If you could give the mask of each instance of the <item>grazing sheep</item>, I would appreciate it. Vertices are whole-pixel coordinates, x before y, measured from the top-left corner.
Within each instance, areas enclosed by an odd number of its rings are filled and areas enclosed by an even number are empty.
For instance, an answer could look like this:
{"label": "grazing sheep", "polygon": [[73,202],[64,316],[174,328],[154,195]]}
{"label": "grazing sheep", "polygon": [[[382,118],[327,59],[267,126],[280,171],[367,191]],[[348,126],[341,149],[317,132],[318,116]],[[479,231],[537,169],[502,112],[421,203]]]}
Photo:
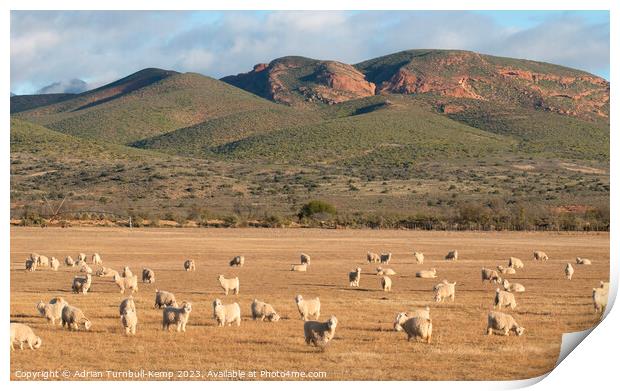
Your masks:
{"label": "grazing sheep", "polygon": [[397,314],[395,320],[393,324],[393,329],[396,331],[402,331],[402,324],[408,319],[414,317],[418,317],[428,319],[430,319],[430,307],[426,306],[425,308],[418,308],[411,312],[402,312]]}
{"label": "grazing sheep", "polygon": [[448,252],[449,253],[445,256],[445,260],[452,261],[457,261],[458,259],[458,251],[456,250],[452,250]]}
{"label": "grazing sheep", "polygon": [[508,336],[511,331],[515,333],[516,336],[520,336],[524,334],[525,328],[519,326],[515,320],[511,315],[496,311],[490,311],[488,315],[487,331],[487,335],[492,335],[493,333],[501,335]]}
{"label": "grazing sheep", "polygon": [[311,261],[311,260],[310,256],[304,253],[301,253],[300,258],[301,264],[305,264],[309,265]]}
{"label": "grazing sheep", "polygon": [[160,308],[168,306],[172,306],[176,308],[177,304],[174,294],[171,293],[166,291],[161,291],[157,289],[156,288],[155,295],[155,303],[153,307],[154,308]]}
{"label": "grazing sheep", "polygon": [[222,288],[225,292],[225,295],[228,295],[229,290],[232,290],[235,295],[239,295],[239,278],[237,277],[227,279],[223,275],[219,275],[218,280]]}
{"label": "grazing sheep", "polygon": [[482,282],[483,284],[486,279],[490,282],[500,284],[502,279],[497,272],[497,271],[491,269],[485,268],[481,268],[481,274]]}
{"label": "grazing sheep", "polygon": [[113,269],[103,266],[98,270],[97,269],[96,275],[99,277],[112,277],[115,275],[119,275],[119,273]]}
{"label": "grazing sheep", "polygon": [[80,253],[78,256],[78,262],[85,262],[86,260],[86,254],[84,253]]}
{"label": "grazing sheep", "polygon": [[81,293],[85,295],[86,295],[91,286],[92,282],[92,279],[91,274],[87,274],[84,278],[84,276],[74,276],[73,282],[72,285],[72,289],[73,293],[77,293],[77,294]]}
{"label": "grazing sheep", "polygon": [[494,302],[494,308],[510,307],[511,309],[515,309],[517,305],[514,295],[511,293],[506,291],[502,291],[497,287]]}
{"label": "grazing sheep", "polygon": [[406,332],[408,342],[413,338],[417,341],[419,339],[425,340],[429,344],[431,343],[432,335],[432,323],[431,319],[423,317],[409,317],[404,313],[399,313],[397,316],[396,322],[399,326],[399,331],[402,330]]}
{"label": "grazing sheep", "polygon": [[60,263],[57,258],[53,257],[51,257],[50,262],[50,268],[54,271],[58,271],[58,269],[60,265]]}
{"label": "grazing sheep", "polygon": [[123,270],[121,274],[121,277],[130,278],[134,276],[133,272],[132,272],[128,266],[124,266]]}
{"label": "grazing sheep", "polygon": [[45,303],[41,300],[38,302],[36,307],[41,316],[45,317],[46,320],[53,325],[55,325],[55,321],[58,320],[60,325],[62,314],[62,310],[68,303],[61,297],[54,297],[49,303]]}
{"label": "grazing sheep", "polygon": [[576,257],[576,264],[581,265],[591,265],[592,263],[589,259],[585,258]]}
{"label": "grazing sheep", "polygon": [[355,270],[348,273],[350,287],[359,287],[360,280],[361,276],[361,271],[363,270],[359,267],[355,269]]}
{"label": "grazing sheep", "polygon": [[238,266],[236,267],[242,267],[244,264],[244,256],[240,255],[236,256],[229,262],[229,264],[232,267]]}
{"label": "grazing sheep", "polygon": [[508,267],[510,267],[516,269],[524,268],[524,263],[518,258],[514,257],[510,257],[508,263]]}
{"label": "grazing sheep", "polygon": [[121,302],[119,306],[119,315],[123,315],[124,313],[131,312],[131,311],[136,312],[136,308],[134,300],[132,296],[130,296],[121,301]]}
{"label": "grazing sheep", "polygon": [[37,266],[39,266],[44,267],[42,266],[48,267],[49,265],[49,260],[47,256],[40,255],[37,260]]}
{"label": "grazing sheep", "polygon": [[10,323],[10,345],[11,351],[15,351],[14,346],[15,343],[19,344],[20,350],[24,350],[22,349],[25,342],[31,350],[37,349],[41,347],[42,343],[41,338],[35,335],[32,329],[28,326],[24,324],[18,323]]}
{"label": "grazing sheep", "polygon": [[593,288],[592,296],[594,308],[596,313],[604,313],[607,306],[608,300],[609,282],[605,283],[601,281],[600,287],[596,288]]}
{"label": "grazing sheep", "polygon": [[27,259],[25,262],[25,270],[28,271],[32,272],[36,271],[37,265],[36,261],[30,260],[32,259]]}
{"label": "grazing sheep", "polygon": [[367,259],[368,263],[380,263],[380,257],[378,254],[371,252],[367,252]]}
{"label": "grazing sheep", "polygon": [[184,262],[184,268],[186,272],[193,271],[197,270],[196,269],[195,261],[191,259],[189,259]]}
{"label": "grazing sheep", "polygon": [[121,295],[126,289],[130,289],[132,294],[138,291],[138,283],[137,276],[133,275],[129,277],[122,277],[117,274],[113,274],[113,279],[114,283],[119,287]]}
{"label": "grazing sheep", "polygon": [[68,329],[73,330],[79,330],[79,326],[82,324],[85,330],[89,330],[92,325],[91,321],[86,318],[83,312],[79,308],[68,305],[63,306],[61,320],[62,318],[62,328],[66,325]]}
{"label": "grazing sheep", "polygon": [[74,267],[75,265],[75,263],[72,257],[71,256],[67,256],[64,261],[66,266],[70,267]]}
{"label": "grazing sheep", "polygon": [[142,271],[142,282],[151,284],[155,282],[155,274],[153,270],[149,268],[144,268]]}
{"label": "grazing sheep", "polygon": [[435,268],[428,270],[424,270],[417,272],[416,273],[416,277],[419,278],[436,278],[436,269]]}
{"label": "grazing sheep", "polygon": [[503,274],[516,274],[516,270],[514,268],[508,267],[504,267],[500,265],[501,266],[497,266],[498,271]]}
{"label": "grazing sheep", "polygon": [[300,294],[295,297],[295,301],[302,320],[307,321],[310,316],[314,316],[315,320],[318,320],[320,313],[320,306],[321,306],[319,297],[312,299],[304,300]]}
{"label": "grazing sheep", "polygon": [[93,272],[92,268],[83,261],[78,261],[78,265],[80,268],[79,270],[81,273],[92,274]]}
{"label": "grazing sheep", "polygon": [[546,261],[549,259],[546,253],[542,251],[534,251],[533,256],[534,254],[534,259],[538,261]]}
{"label": "grazing sheep", "polygon": [[417,264],[423,264],[424,262],[424,254],[421,252],[414,252],[413,254]]}
{"label": "grazing sheep", "polygon": [[227,304],[223,304],[220,300],[216,298],[213,302],[213,318],[217,320],[219,326],[230,325],[235,322],[237,326],[240,326],[241,320],[240,307],[238,303]]}
{"label": "grazing sheep", "polygon": [[251,311],[253,320],[260,318],[261,321],[264,321],[266,319],[271,322],[277,322],[281,317],[277,314],[272,305],[261,301],[255,298],[251,305]]}
{"label": "grazing sheep", "polygon": [[98,253],[94,253],[92,256],[92,264],[94,265],[98,265],[102,264],[102,260],[99,254]]}
{"label": "grazing sheep", "polygon": [[333,314],[326,322],[310,321],[306,321],[304,324],[304,330],[305,342],[309,345],[311,344],[316,347],[325,347],[334,336],[338,322],[337,318]]}
{"label": "grazing sheep", "polygon": [[385,276],[383,276],[381,280],[381,286],[384,292],[390,292],[392,287],[392,281],[389,277]]}
{"label": "grazing sheep", "polygon": [[303,272],[307,271],[307,264],[292,264],[291,267],[291,271],[296,271]]}
{"label": "grazing sheep", "polygon": [[136,331],[137,323],[138,322],[136,309],[133,297],[130,296],[122,301],[119,306],[119,312],[122,324],[127,335],[135,335]]}
{"label": "grazing sheep", "polygon": [[378,276],[385,275],[389,276],[391,275],[395,275],[397,274],[393,269],[389,268],[383,269],[382,267],[378,267],[377,269],[376,267],[377,275],[380,275]]}
{"label": "grazing sheep", "polygon": [[389,264],[390,260],[391,262],[392,253],[390,252],[386,253],[384,253],[380,254],[380,263],[383,264]]}
{"label": "grazing sheep", "polygon": [[434,297],[435,302],[442,302],[444,299],[449,298],[454,302],[455,296],[455,291],[456,281],[450,284],[447,280],[443,280],[442,282],[438,284],[433,287]]}
{"label": "grazing sheep", "polygon": [[180,307],[176,307],[168,306],[163,309],[162,330],[170,330],[170,325],[176,325],[177,332],[183,331],[184,333],[186,330],[186,325],[189,319],[189,316],[192,310],[192,305],[188,302],[183,302]]}
{"label": "grazing sheep", "polygon": [[570,263],[567,263],[564,270],[566,277],[569,280],[571,280],[574,273],[574,269]]}
{"label": "grazing sheep", "polygon": [[502,282],[504,290],[505,290],[509,292],[525,292],[525,287],[522,285],[518,283],[511,283],[507,280],[505,278]]}

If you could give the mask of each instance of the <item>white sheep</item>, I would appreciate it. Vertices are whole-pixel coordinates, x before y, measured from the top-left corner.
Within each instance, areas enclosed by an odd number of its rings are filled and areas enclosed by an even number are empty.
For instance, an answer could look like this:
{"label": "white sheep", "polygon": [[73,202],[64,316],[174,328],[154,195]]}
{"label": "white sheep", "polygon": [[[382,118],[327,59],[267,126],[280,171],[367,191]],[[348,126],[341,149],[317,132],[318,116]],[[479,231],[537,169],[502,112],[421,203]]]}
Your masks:
{"label": "white sheep", "polygon": [[445,260],[452,261],[457,261],[458,259],[458,251],[456,250],[450,250],[445,257]]}
{"label": "white sheep", "polygon": [[224,304],[220,300],[216,298],[213,302],[213,318],[217,320],[218,326],[230,325],[235,322],[237,326],[240,326],[241,320],[241,313],[240,307],[238,303]]}
{"label": "white sheep", "polygon": [[50,268],[54,271],[58,271],[58,269],[60,265],[60,263],[57,258],[53,257],[51,257],[50,262]]}
{"label": "white sheep", "polygon": [[251,311],[253,320],[260,319],[262,322],[266,319],[271,322],[279,321],[280,317],[275,310],[272,305],[261,301],[255,298],[251,305]]}
{"label": "white sheep", "polygon": [[78,256],[78,262],[85,262],[86,260],[86,254],[84,253],[79,253]]}
{"label": "white sheep", "polygon": [[132,294],[138,291],[138,281],[137,276],[133,275],[128,277],[122,277],[117,274],[113,274],[113,279],[114,283],[118,286],[121,294],[125,292],[126,289],[130,289]]}
{"label": "white sheep", "polygon": [[35,262],[36,263],[38,263],[39,257],[40,255],[37,253],[34,252],[30,254],[28,259],[29,259]]}
{"label": "white sheep", "polygon": [[488,280],[490,282],[499,284],[502,280],[497,271],[483,267],[482,269],[481,267],[481,278],[483,283]]}
{"label": "white sheep", "polygon": [[517,306],[514,294],[506,291],[502,291],[497,287],[494,302],[494,308],[498,308],[509,307],[513,310]]}
{"label": "white sheep", "polygon": [[311,344],[316,347],[325,347],[334,336],[338,322],[337,318],[333,314],[326,322],[312,321],[306,321],[304,324],[304,335],[306,344],[310,345]]}
{"label": "white sheep", "polygon": [[91,258],[93,266],[94,265],[98,265],[102,264],[102,260],[100,255],[98,253],[94,253]]}
{"label": "white sheep", "polygon": [[508,267],[510,267],[516,269],[524,268],[524,264],[521,259],[514,257],[510,257],[508,263]]}
{"label": "white sheep", "polygon": [[125,313],[132,311],[136,312],[136,308],[134,300],[132,296],[130,296],[121,301],[121,302],[119,306],[119,315],[123,315]]}
{"label": "white sheep", "polygon": [[456,281],[450,284],[447,280],[443,280],[442,282],[438,284],[433,287],[434,297],[435,302],[442,302],[445,298],[450,298],[452,302],[455,300],[455,291]]}
{"label": "white sheep", "polygon": [[609,282],[605,283],[601,281],[601,285],[597,288],[593,288],[592,299],[594,308],[596,313],[604,313],[607,306],[608,300]]}
{"label": "white sheep", "polygon": [[546,253],[542,251],[534,251],[533,256],[534,254],[534,259],[538,261],[546,261],[549,259]]}
{"label": "white sheep", "polygon": [[383,276],[381,280],[381,286],[384,292],[391,292],[392,285],[392,281],[389,277],[385,276]]}
{"label": "white sheep", "polygon": [[436,273],[437,273],[435,268],[433,268],[429,270],[424,270],[416,272],[416,277],[419,278],[435,278],[437,277]]}
{"label": "white sheep", "polygon": [[380,263],[385,264],[389,264],[390,260],[391,262],[392,253],[390,252],[386,253],[384,253],[380,254]]}
{"label": "white sheep", "polygon": [[568,280],[572,280],[572,277],[574,273],[574,269],[570,263],[567,263],[564,269],[565,275]]}
{"label": "white sheep", "polygon": [[502,282],[503,287],[505,291],[512,292],[517,292],[517,293],[521,292],[525,292],[525,287],[522,285],[518,283],[511,283],[507,280],[505,278]]}
{"label": "white sheep", "polygon": [[45,317],[46,320],[54,326],[57,319],[59,324],[61,324],[62,310],[68,303],[61,297],[54,297],[49,303],[45,303],[41,300],[37,303],[36,307],[41,316]]}
{"label": "white sheep", "polygon": [[307,321],[312,315],[317,321],[320,316],[320,308],[321,306],[319,297],[312,299],[307,300],[303,299],[302,295],[296,295],[295,300],[296,304],[302,320]]}
{"label": "white sheep", "polygon": [[155,289],[155,303],[153,308],[160,308],[170,306],[176,307],[177,303],[174,294],[166,291]]}
{"label": "white sheep", "polygon": [[490,311],[488,315],[487,330],[486,329],[487,335],[497,334],[505,336],[508,336],[511,331],[515,333],[516,336],[520,336],[524,334],[525,328],[518,325],[514,318],[511,315],[496,311]]}
{"label": "white sheep", "polygon": [[37,262],[30,259],[26,259],[25,264],[25,269],[26,271],[35,272],[37,267]]}
{"label": "white sheep", "polygon": [[363,270],[359,267],[353,271],[349,272],[348,275],[350,287],[359,287],[360,280],[361,276],[361,271]]}
{"label": "white sheep", "polygon": [[197,270],[196,269],[195,261],[191,259],[189,259],[184,262],[184,268],[186,272],[193,271]]}
{"label": "white sheep", "polygon": [[407,335],[407,340],[409,341],[413,338],[417,341],[418,339],[425,340],[429,344],[431,343],[432,335],[432,320],[429,318],[413,316],[415,317],[409,317],[404,313],[398,313],[396,322],[399,324],[399,329],[404,331]]}
{"label": "white sheep", "polygon": [[237,277],[227,279],[223,275],[219,275],[218,280],[223,290],[225,291],[225,295],[228,295],[229,290],[232,290],[235,295],[239,295],[239,278]]}
{"label": "white sheep", "polygon": [[155,274],[153,270],[149,268],[143,268],[142,273],[142,282],[145,283],[153,284],[155,281]]}
{"label": "white sheep", "polygon": [[121,277],[130,278],[134,276],[133,272],[132,272],[128,266],[124,266],[123,270],[121,274]]}
{"label": "white sheep", "polygon": [[300,258],[300,263],[303,264],[310,264],[311,260],[310,256],[304,253],[301,253]]}
{"label": "white sheep", "polygon": [[35,335],[33,330],[28,326],[24,324],[18,323],[10,323],[10,345],[11,351],[14,351],[14,344],[19,344],[20,351],[22,350],[25,342],[31,350],[37,349],[41,347],[42,343],[41,338]]}
{"label": "white sheep", "polygon": [[64,261],[66,266],[70,267],[74,267],[75,265],[75,263],[72,257],[71,256],[67,256]]}
{"label": "white sheep", "polygon": [[307,265],[309,264],[292,264],[291,267],[291,271],[294,271],[303,272],[307,271]]}
{"label": "white sheep", "polygon": [[418,317],[423,318],[430,319],[430,307],[426,306],[425,308],[418,308],[413,311],[409,312],[401,312],[397,314],[393,324],[393,329],[396,331],[402,331],[402,324],[408,319],[414,317]]}
{"label": "white sheep", "polygon": [[414,252],[413,254],[417,264],[423,264],[424,262],[424,254],[421,252]]}
{"label": "white sheep", "polygon": [[130,296],[122,301],[119,306],[119,312],[122,324],[127,335],[135,335],[138,320],[137,317],[137,313],[133,297]]}
{"label": "white sheep", "polygon": [[368,263],[379,263],[380,261],[380,257],[378,254],[371,252],[367,252],[367,259]]}
{"label": "white sheep", "polygon": [[377,274],[378,276],[387,275],[385,276],[395,275],[397,274],[394,270],[390,268],[386,268],[378,267],[379,268],[376,268]]}
{"label": "white sheep", "polygon": [[592,264],[591,260],[590,260],[586,258],[576,257],[576,264],[581,265],[590,265]]}
{"label": "white sheep", "polygon": [[232,267],[242,267],[244,264],[244,256],[240,255],[236,255],[230,262],[229,260],[229,265]]}
{"label": "white sheep", "polygon": [[168,306],[163,309],[162,330],[170,330],[170,325],[175,325],[177,332],[183,331],[184,333],[186,330],[186,326],[189,319],[189,316],[192,310],[192,305],[188,302],[183,302],[180,307],[176,307]]}
{"label": "white sheep", "polygon": [[88,274],[92,274],[93,272],[92,268],[84,261],[78,261],[77,265],[79,268],[79,272]]}
{"label": "white sheep", "polygon": [[508,267],[504,267],[500,265],[498,267],[497,265],[497,270],[502,274],[516,274],[516,270],[514,268]]}
{"label": "white sheep", "polygon": [[92,325],[91,321],[85,317],[84,313],[79,308],[69,305],[63,306],[61,320],[62,318],[62,327],[67,326],[68,329],[73,330],[79,330],[79,326],[82,324],[85,330],[89,330]]}
{"label": "white sheep", "polygon": [[113,269],[103,266],[98,270],[97,269],[96,275],[99,277],[113,277],[114,275],[118,275],[119,273]]}
{"label": "white sheep", "polygon": [[72,285],[72,289],[73,293],[81,293],[85,295],[86,295],[91,286],[92,282],[92,278],[91,274],[86,274],[86,276],[74,276],[73,282]]}
{"label": "white sheep", "polygon": [[45,267],[49,266],[49,260],[47,256],[40,255],[37,260],[37,265],[42,267],[45,266]]}

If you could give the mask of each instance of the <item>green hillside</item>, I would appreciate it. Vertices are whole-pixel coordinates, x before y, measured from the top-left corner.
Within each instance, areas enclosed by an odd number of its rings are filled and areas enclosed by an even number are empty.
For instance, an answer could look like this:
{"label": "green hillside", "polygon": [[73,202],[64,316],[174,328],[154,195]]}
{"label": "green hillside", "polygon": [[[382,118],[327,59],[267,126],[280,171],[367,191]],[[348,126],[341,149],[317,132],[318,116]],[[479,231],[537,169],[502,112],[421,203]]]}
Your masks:
{"label": "green hillside", "polygon": [[53,94],[20,95],[12,95],[10,99],[10,113],[12,114],[33,109],[40,107],[49,105],[67,100],[75,97],[75,94],[67,93],[55,93]]}

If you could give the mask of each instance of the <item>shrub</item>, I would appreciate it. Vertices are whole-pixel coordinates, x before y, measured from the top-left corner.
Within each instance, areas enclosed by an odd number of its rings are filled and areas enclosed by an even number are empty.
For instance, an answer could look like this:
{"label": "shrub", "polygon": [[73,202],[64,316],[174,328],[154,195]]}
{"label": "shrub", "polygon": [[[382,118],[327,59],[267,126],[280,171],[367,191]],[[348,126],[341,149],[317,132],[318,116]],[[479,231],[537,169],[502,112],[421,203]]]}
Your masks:
{"label": "shrub", "polygon": [[333,216],[337,214],[336,208],[332,205],[324,201],[316,200],[312,200],[302,206],[298,214],[299,219],[308,218],[312,218],[317,217],[320,215],[329,216]]}

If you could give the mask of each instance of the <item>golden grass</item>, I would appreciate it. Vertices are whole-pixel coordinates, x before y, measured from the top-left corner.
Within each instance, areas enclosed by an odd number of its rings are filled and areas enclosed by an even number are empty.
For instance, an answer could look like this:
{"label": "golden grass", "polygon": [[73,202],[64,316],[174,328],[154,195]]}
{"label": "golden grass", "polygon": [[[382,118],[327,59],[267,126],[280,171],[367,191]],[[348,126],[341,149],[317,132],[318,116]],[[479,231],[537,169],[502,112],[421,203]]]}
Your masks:
{"label": "golden grass", "polygon": [[[245,370],[325,371],[329,380],[377,380],[520,379],[538,376],[550,371],[557,360],[562,333],[587,329],[598,321],[591,304],[591,289],[609,278],[609,234],[564,233],[505,233],[282,229],[220,229],[20,228],[11,228],[11,320],[29,324],[43,340],[43,347],[35,352],[18,350],[11,354],[11,378],[16,379],[15,370],[199,370],[203,376],[210,370]],[[144,265],[156,272],[156,284],[142,284],[135,297],[139,320],[137,336],[124,336],[117,310],[123,297],[109,278],[94,277],[92,291],[86,296],[71,294],[71,280],[78,272],[63,265],[57,273],[49,270],[25,273],[23,260],[33,251],[64,260],[65,255],[100,252],[105,265],[120,270],[126,264],[139,276]],[[486,314],[491,307],[495,286],[480,281],[480,268],[506,264],[509,256],[521,257],[527,266],[510,280],[524,284],[528,291],[517,295],[518,307],[511,313],[527,329],[524,337],[485,336]],[[298,293],[308,297],[321,296],[323,320],[333,313],[339,320],[336,336],[324,352],[304,345],[303,328],[293,298]],[[34,308],[39,298],[48,301],[56,295],[63,295],[70,303],[82,309],[94,324],[90,332],[71,332],[47,325]],[[178,299],[192,302],[193,308],[185,334],[161,332],[161,310],[152,309],[155,288],[172,291]],[[430,304],[434,330],[432,344],[407,342],[404,334],[391,331],[395,313]],[[380,288],[380,277],[374,275],[375,266],[365,262],[366,251],[392,251],[393,291],[385,294]],[[216,297],[242,305],[242,326],[218,328],[212,317],[212,302]],[[251,321],[250,304],[254,297],[272,304],[284,319],[276,323]],[[457,282],[455,303],[432,303],[432,286],[443,278]],[[240,277],[240,295],[225,297],[216,279],[219,274]],[[593,266],[576,266],[572,282],[564,279],[563,266],[578,255],[593,260]],[[298,263],[300,251],[310,254],[313,262],[306,273],[290,273],[290,263]],[[360,288],[348,288],[347,272],[359,265],[363,270]],[[414,279],[415,271],[434,267],[439,271],[437,280]],[[546,265],[532,261],[532,250],[545,250],[551,258]],[[246,255],[244,268],[229,268],[228,261],[236,254]],[[452,248],[459,249],[459,262],[443,262],[443,256]],[[197,261],[197,272],[183,272],[183,261],[189,257]],[[425,252],[425,265],[415,265],[412,250]]]}

